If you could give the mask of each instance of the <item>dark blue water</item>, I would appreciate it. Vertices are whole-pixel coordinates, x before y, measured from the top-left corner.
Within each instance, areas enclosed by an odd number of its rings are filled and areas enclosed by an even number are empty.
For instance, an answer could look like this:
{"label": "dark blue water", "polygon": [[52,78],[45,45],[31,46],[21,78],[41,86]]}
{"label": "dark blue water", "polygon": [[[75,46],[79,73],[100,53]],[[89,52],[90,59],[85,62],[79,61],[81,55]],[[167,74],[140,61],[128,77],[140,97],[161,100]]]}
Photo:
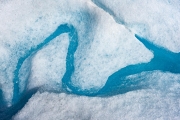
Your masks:
{"label": "dark blue water", "polygon": [[[25,60],[29,59],[28,58],[32,58],[37,52],[45,46],[51,41],[58,36],[64,33],[68,33],[69,39],[69,43],[68,50],[66,58],[66,71],[62,79],[62,87],[64,91],[65,92],[69,94],[83,95],[88,96],[94,97],[95,96],[109,96],[119,94],[123,94],[127,92],[145,88],[147,86],[140,84],[142,79],[138,80],[137,79],[139,78],[133,79],[127,79],[126,77],[130,75],[138,74],[145,71],[150,71],[159,70],[163,72],[180,73],[180,53],[175,53],[158,46],[157,46],[150,42],[146,39],[139,37],[141,36],[135,35],[135,36],[139,41],[143,43],[145,47],[153,52],[154,56],[154,57],[150,62],[146,63],[141,63],[127,66],[115,72],[111,75],[108,78],[106,83],[104,87],[97,92],[92,89],[93,90],[82,90],[74,86],[71,82],[71,77],[74,71],[75,71],[74,64],[74,52],[75,54],[77,47],[78,49],[78,34],[76,30],[72,25],[66,24],[62,24],[49,36],[41,43],[35,47],[30,49],[23,57],[19,58],[14,74],[13,85],[14,83],[13,97],[12,102],[14,104],[10,107],[6,107],[6,102],[3,98],[2,91],[0,91],[0,119],[4,120],[9,119],[11,119],[13,115],[15,115],[18,111],[22,109],[27,102],[31,97],[31,96],[37,92],[39,88],[35,88],[28,91],[26,87],[28,83],[28,78],[25,83],[26,83],[24,91],[22,92],[19,91],[20,87],[19,83],[20,83],[19,73],[22,66]],[[31,64],[31,59],[30,59],[29,64]]]}
{"label": "dark blue water", "polygon": [[[98,94],[103,95],[113,95],[123,93],[134,90],[140,89],[146,87],[146,85],[144,86],[141,85],[141,80],[129,80],[125,79],[127,76],[137,74],[146,71],[150,71],[159,70],[163,72],[180,73],[180,53],[175,53],[168,50],[159,46],[155,45],[147,40],[137,35],[135,35],[136,38],[145,45],[146,48],[153,52],[154,56],[154,57],[150,62],[146,63],[141,63],[133,65],[130,65],[117,71],[108,77],[108,79],[105,85],[98,93]],[[139,77],[141,77],[140,75]]]}

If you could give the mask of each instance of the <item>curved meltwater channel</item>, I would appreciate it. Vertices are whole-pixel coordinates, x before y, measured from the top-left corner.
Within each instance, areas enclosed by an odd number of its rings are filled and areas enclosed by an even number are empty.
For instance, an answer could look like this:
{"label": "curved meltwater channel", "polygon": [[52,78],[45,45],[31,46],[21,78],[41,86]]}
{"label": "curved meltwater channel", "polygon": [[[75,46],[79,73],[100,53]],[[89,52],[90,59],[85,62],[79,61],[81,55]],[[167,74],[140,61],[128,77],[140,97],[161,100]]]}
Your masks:
{"label": "curved meltwater channel", "polygon": [[[68,33],[70,42],[66,59],[66,72],[62,80],[64,89],[67,85],[70,85],[70,77],[74,70],[74,64],[73,66],[74,58],[74,54],[77,48],[78,44],[78,37],[76,29],[71,25],[66,24],[62,24],[48,37],[41,43],[35,47],[30,49],[23,57],[19,58],[16,68],[14,72],[14,77],[13,82],[14,86],[13,93],[12,106],[8,108],[9,107],[1,109],[3,110],[0,109],[0,118],[4,120],[9,119],[14,115],[20,110],[22,109],[27,102],[31,97],[32,95],[36,93],[39,88],[34,88],[30,90],[27,90],[26,87],[22,93],[20,93],[20,82],[19,73],[24,61],[30,57],[33,57],[34,53],[35,54],[41,49],[45,46],[51,41],[58,36],[64,33]],[[1,100],[0,98],[1,101],[3,101],[3,95]],[[27,84],[28,83],[26,79],[26,84]]]}
{"label": "curved meltwater channel", "polygon": [[[145,47],[152,51],[154,55],[154,57],[150,62],[146,63],[141,63],[133,65],[130,65],[115,72],[111,75],[108,78],[106,83],[104,87],[99,90],[98,92],[94,92],[93,90],[82,90],[74,86],[71,82],[71,77],[74,71],[75,71],[74,62],[74,53],[75,53],[78,46],[78,35],[76,30],[73,26],[73,25],[66,24],[62,24],[49,36],[41,43],[35,47],[30,49],[26,54],[26,55],[20,58],[19,59],[15,69],[14,74],[13,85],[14,83],[13,97],[12,101],[13,105],[0,111],[0,118],[9,119],[14,115],[20,110],[23,108],[23,107],[31,97],[33,94],[37,92],[39,88],[35,88],[30,90],[25,89],[22,93],[19,92],[20,88],[19,84],[20,82],[19,73],[24,61],[29,58],[33,57],[34,55],[51,41],[58,36],[64,33],[68,33],[69,39],[69,43],[68,50],[66,58],[66,71],[62,79],[62,89],[66,92],[72,94],[90,96],[107,96],[125,93],[129,91],[137,90],[143,88],[140,84],[141,81],[133,80],[127,81],[126,78],[127,76],[140,73],[144,71],[147,71],[160,70],[164,72],[169,71],[167,72],[176,73],[180,73],[180,53],[174,53],[151,43],[147,40],[137,35],[135,35],[136,38],[145,45]],[[1,101],[5,102],[1,98],[0,101]],[[28,83],[27,81],[26,84]]]}
{"label": "curved meltwater channel", "polygon": [[[14,76],[15,76],[13,80],[14,86],[13,94],[13,98],[12,103],[16,103],[19,99],[21,95],[22,94],[18,91],[20,90],[19,85],[20,82],[19,77],[20,68],[22,67],[24,61],[29,57],[33,57],[34,54],[45,46],[51,41],[58,36],[64,33],[68,33],[70,41],[70,44],[68,50],[66,61],[66,67],[68,68],[66,72],[66,73],[70,73],[68,74],[71,75],[73,71],[74,66],[73,65],[73,55],[76,50],[77,46],[77,39],[78,39],[76,30],[75,29],[72,25],[64,24],[62,25],[61,25],[48,37],[41,43],[34,48],[31,48],[25,56],[21,57],[18,61],[16,68],[16,70],[14,72]],[[70,72],[68,71],[72,70],[72,72]],[[65,82],[67,81],[62,81]]]}

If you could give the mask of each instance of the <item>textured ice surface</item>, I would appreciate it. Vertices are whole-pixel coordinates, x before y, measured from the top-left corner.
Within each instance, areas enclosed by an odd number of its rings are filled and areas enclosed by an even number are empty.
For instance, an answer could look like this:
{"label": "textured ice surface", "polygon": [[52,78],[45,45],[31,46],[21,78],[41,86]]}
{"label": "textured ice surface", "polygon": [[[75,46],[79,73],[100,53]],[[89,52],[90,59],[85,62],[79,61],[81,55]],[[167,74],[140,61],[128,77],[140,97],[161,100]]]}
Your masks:
{"label": "textured ice surface", "polygon": [[20,0],[11,0],[9,1],[0,1],[0,101],[0,119],[10,118],[15,115],[14,119],[20,120],[29,119],[89,119],[116,119],[120,118],[125,119],[179,119],[180,117],[180,59],[180,25],[180,3],[178,0],[173,2],[152,0],[153,1],[127,0],[126,1],[114,0],[110,1],[106,0],[44,0],[43,2],[39,0],[28,0],[24,1]]}
{"label": "textured ice surface", "polygon": [[[61,84],[61,80],[65,72],[66,68],[65,64],[66,58],[67,48],[69,44],[69,40],[68,39],[67,34],[65,34],[58,37],[47,46],[43,49],[39,51],[38,52],[34,57],[32,61],[32,65],[31,72],[32,72],[30,78],[28,86],[29,89],[36,87],[46,85],[44,86],[51,87],[49,86],[57,87],[55,86],[58,82],[60,86]],[[51,64],[54,63],[56,64]]]}
{"label": "textured ice surface", "polygon": [[[151,83],[151,87],[147,89],[130,92],[129,93],[110,97],[95,97],[91,98],[82,96],[71,95],[67,95],[63,93],[61,94],[47,93],[36,93],[30,100],[21,112],[18,113],[14,118],[18,120],[29,119],[36,119],[36,118],[44,120],[55,119],[55,120],[62,119],[92,119],[92,120],[96,119],[100,120],[103,119],[107,120],[111,119],[115,120],[119,118],[122,118],[126,120],[133,119],[137,119],[141,120],[148,119],[152,120],[155,119],[172,119],[179,120],[180,116],[179,106],[180,102],[178,95],[180,94],[180,84],[178,84],[180,75],[177,75],[169,73],[164,73],[157,71],[153,71],[155,72],[142,73],[142,76],[146,81]],[[129,77],[138,79],[138,75],[134,75]],[[28,110],[28,115],[27,113]]]}
{"label": "textured ice surface", "polygon": [[180,17],[180,9],[179,4],[180,6],[179,0],[155,0],[147,1],[135,0],[137,1],[131,0],[122,0],[124,1],[118,0],[111,0],[111,2],[108,1],[110,0],[91,0],[93,1],[100,7],[104,8],[103,9],[111,14],[117,22],[124,25],[133,32],[143,37],[148,39],[154,43],[158,45],[160,45],[170,50],[175,52],[179,52],[180,50],[180,38],[179,33],[180,35],[180,29],[179,24],[180,26],[180,21],[178,20]]}

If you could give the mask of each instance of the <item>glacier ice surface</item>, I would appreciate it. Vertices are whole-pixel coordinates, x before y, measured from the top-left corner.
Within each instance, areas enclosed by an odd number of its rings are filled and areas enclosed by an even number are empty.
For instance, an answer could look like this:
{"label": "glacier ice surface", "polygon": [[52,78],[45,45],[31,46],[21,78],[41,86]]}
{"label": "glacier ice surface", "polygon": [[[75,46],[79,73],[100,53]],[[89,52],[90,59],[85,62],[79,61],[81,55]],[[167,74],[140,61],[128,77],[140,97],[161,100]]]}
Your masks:
{"label": "glacier ice surface", "polygon": [[16,120],[31,119],[109,119],[115,119],[119,118],[126,119],[180,119],[180,109],[180,48],[179,36],[180,30],[179,22],[180,16],[180,2],[177,0],[173,1],[163,0],[142,1],[126,0],[127,1],[113,0],[110,2],[107,0],[60,0],[47,0],[43,1],[37,0],[29,0],[25,1],[19,0],[12,0],[8,1],[0,1],[0,69],[0,119],[7,119],[12,117]]}

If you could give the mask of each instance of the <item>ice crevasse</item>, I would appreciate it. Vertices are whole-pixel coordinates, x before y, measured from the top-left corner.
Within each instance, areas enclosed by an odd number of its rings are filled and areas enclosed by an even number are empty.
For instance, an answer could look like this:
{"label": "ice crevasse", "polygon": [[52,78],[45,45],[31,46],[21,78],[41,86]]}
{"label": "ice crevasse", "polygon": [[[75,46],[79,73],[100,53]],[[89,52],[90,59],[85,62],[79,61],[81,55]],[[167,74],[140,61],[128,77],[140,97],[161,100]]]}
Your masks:
{"label": "ice crevasse", "polygon": [[123,1],[117,0],[107,1],[109,0],[47,0],[43,1],[37,0],[18,1],[11,0],[9,1],[0,1],[0,69],[0,119],[58,119],[115,119],[119,118],[126,119],[171,119],[180,119],[180,59],[180,6],[180,1],[161,1],[154,0],[150,1],[130,0]]}

